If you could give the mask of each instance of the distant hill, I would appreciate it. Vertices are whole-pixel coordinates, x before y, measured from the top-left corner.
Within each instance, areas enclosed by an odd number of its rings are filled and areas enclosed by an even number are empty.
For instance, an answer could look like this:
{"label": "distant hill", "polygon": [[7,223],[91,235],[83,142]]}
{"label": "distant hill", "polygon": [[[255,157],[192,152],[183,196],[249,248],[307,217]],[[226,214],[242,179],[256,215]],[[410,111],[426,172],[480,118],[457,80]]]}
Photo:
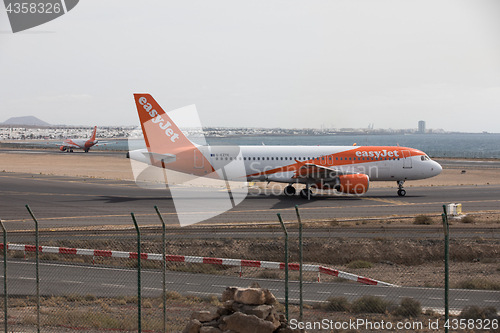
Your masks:
{"label": "distant hill", "polygon": [[7,120],[3,123],[1,124],[10,125],[29,125],[46,126],[50,126],[50,124],[43,121],[33,116],[25,116],[21,117],[12,117]]}

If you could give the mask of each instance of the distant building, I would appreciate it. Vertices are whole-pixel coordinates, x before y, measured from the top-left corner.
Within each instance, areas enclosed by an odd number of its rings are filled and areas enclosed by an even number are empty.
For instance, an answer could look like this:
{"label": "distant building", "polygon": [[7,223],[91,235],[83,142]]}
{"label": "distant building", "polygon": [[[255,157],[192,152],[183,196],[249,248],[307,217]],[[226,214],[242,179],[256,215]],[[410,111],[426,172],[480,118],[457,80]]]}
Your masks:
{"label": "distant building", "polygon": [[426,125],[425,121],[422,121],[422,120],[418,122],[418,133],[424,134],[426,131]]}

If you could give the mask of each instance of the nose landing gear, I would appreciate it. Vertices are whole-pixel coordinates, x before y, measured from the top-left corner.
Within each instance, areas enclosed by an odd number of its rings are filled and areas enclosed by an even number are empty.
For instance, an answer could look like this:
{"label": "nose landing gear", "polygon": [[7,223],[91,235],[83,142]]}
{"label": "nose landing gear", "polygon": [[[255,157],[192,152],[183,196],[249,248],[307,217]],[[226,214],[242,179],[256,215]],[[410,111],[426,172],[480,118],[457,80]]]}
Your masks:
{"label": "nose landing gear", "polygon": [[397,181],[398,186],[398,190],[397,192],[398,196],[405,196],[406,194],[406,189],[405,191],[403,187],[404,181]]}

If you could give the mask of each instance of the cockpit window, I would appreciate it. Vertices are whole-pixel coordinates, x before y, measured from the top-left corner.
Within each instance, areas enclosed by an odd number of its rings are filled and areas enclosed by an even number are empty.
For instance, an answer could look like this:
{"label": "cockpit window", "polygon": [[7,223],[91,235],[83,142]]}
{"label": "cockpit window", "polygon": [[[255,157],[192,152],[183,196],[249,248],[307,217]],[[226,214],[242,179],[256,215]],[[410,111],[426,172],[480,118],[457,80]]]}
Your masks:
{"label": "cockpit window", "polygon": [[426,155],[422,155],[421,157],[421,161],[427,161],[431,159]]}

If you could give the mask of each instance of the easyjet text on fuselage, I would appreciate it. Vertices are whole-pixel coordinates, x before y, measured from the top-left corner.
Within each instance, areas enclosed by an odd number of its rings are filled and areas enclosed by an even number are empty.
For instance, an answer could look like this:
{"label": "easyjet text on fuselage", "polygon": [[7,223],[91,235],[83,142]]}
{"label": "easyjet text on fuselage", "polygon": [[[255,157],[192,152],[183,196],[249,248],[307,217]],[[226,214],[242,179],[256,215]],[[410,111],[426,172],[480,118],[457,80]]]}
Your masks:
{"label": "easyjet text on fuselage", "polygon": [[384,157],[396,157],[396,158],[400,157],[399,154],[398,150],[389,151],[385,149],[381,150],[367,151],[358,151],[355,153],[357,157],[377,157],[375,158]]}

